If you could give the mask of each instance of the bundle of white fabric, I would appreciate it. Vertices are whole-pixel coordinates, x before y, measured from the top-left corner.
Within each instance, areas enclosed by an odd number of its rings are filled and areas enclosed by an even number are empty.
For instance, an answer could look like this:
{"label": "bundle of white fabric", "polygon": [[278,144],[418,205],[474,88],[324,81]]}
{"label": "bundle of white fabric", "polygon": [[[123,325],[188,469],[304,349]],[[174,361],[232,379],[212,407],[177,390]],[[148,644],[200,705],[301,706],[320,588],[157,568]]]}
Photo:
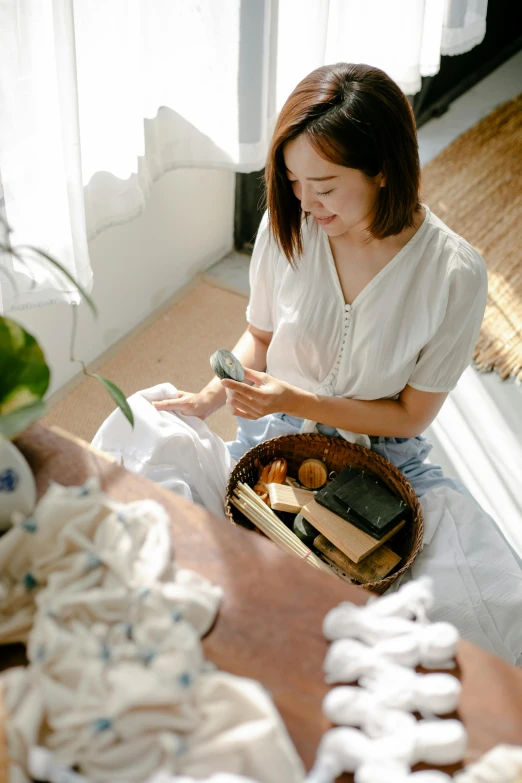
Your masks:
{"label": "bundle of white fabric", "polygon": [[167,514],[161,506],[148,499],[123,506],[109,502],[93,479],[82,487],[51,486],[30,519],[20,519],[0,541],[1,592],[0,597],[0,642],[26,641],[30,666],[8,670],[0,678],[8,717],[6,732],[10,761],[10,783],[29,781],[29,749],[40,745],[53,752],[53,764],[75,769],[90,781],[144,781],[161,769],[166,775],[183,774],[201,778],[216,772],[250,775],[261,783],[275,783],[281,779],[294,783],[303,780],[304,769],[268,694],[258,683],[214,670],[203,658],[200,638],[212,626],[222,597],[222,590],[194,572],[175,568]]}
{"label": "bundle of white fabric", "polygon": [[[83,776],[56,763],[51,754],[46,748],[36,747],[31,750],[29,762],[31,775],[37,780],[46,780],[50,783],[89,783],[88,779]],[[148,783],[257,783],[250,778],[227,773],[220,773],[213,775],[209,778],[201,779],[197,781],[193,778],[173,776],[164,770],[160,770],[145,782]]]}
{"label": "bundle of white fabric", "polygon": [[[426,668],[451,668],[460,636],[454,626],[444,622],[430,624],[427,613],[433,604],[432,581],[426,578],[407,584],[397,591],[360,607],[346,602],[327,613],[323,626],[325,637],[332,642],[324,663],[326,682],[345,683],[358,680],[362,687],[338,686],[328,693],[323,702],[323,712],[337,727],[326,733],[321,742],[314,767],[307,779],[309,783],[331,783],[343,772],[355,772],[355,783],[422,783],[449,783],[450,777],[438,771],[411,773],[411,767],[419,761],[440,766],[463,760],[467,746],[467,736],[462,722],[455,720],[439,720],[438,716],[453,712],[458,706],[461,689],[460,682],[450,674],[442,673],[417,674],[414,668],[420,663]],[[413,714],[417,710],[423,718],[417,721]]]}

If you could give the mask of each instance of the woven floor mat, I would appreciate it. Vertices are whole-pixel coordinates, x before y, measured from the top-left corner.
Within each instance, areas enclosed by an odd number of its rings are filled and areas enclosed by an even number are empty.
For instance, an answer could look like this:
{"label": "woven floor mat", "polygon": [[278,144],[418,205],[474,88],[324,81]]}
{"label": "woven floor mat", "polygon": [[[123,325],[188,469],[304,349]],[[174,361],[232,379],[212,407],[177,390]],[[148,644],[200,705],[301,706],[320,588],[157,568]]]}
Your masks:
{"label": "woven floor mat", "polygon": [[478,369],[484,371],[496,370],[503,380],[512,377],[522,381],[522,94],[497,109],[460,137],[423,168],[422,199],[439,218],[476,248],[487,262],[489,281],[488,303],[480,335],[473,357]]}

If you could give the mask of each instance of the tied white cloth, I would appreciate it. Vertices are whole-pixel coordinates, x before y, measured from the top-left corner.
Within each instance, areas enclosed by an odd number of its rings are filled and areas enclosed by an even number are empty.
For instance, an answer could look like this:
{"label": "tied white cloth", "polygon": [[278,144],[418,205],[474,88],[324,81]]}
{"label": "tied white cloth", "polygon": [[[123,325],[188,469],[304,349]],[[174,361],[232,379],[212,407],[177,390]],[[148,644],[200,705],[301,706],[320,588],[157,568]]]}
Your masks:
{"label": "tied white cloth", "polygon": [[454,779],[455,783],[519,783],[522,777],[522,746],[504,745],[498,745],[488,752],[476,762],[466,767],[464,771],[457,773]]}
{"label": "tied white cloth", "polygon": [[[374,599],[361,608],[345,601],[328,612],[323,623],[324,636],[333,642],[326,656],[324,667],[326,682],[352,682],[358,678],[361,687],[336,687],[328,693],[323,702],[323,710],[327,718],[339,726],[328,731],[321,741],[314,766],[306,779],[308,783],[330,783],[343,772],[354,772],[355,783],[407,783],[418,779],[431,783],[451,780],[442,772],[411,773],[411,766],[420,761],[437,765],[454,763],[466,756],[467,734],[461,721],[433,719],[435,714],[445,714],[457,708],[461,690],[459,680],[447,674],[422,674],[397,664],[397,652],[401,658],[409,646],[387,647],[390,641],[416,636],[418,627],[435,630],[429,645],[435,644],[433,659],[453,659],[458,633],[445,634],[442,646],[437,643],[437,624],[431,626],[427,613],[433,604],[432,581],[425,578],[405,585],[397,593]],[[411,712],[419,710],[424,719],[417,721]],[[363,639],[373,646],[363,645],[357,638]],[[412,659],[406,664],[413,667],[417,662]]]}
{"label": "tied white cloth", "polygon": [[53,483],[30,518],[19,520],[0,540],[0,643],[26,642],[38,603],[45,610],[50,606],[68,620],[112,622],[114,617],[128,611],[130,593],[142,588],[166,603],[170,611],[181,610],[202,635],[213,623],[222,595],[222,590],[197,574],[174,566],[168,516],[158,504],[148,500],[131,503],[123,507],[109,502],[102,494],[95,479],[91,479],[82,487],[65,488]]}
{"label": "tied white cloth", "polygon": [[133,430],[118,408],[107,418],[96,434],[92,442],[94,446],[114,456],[130,470],[145,476],[194,502],[202,505],[219,517],[224,518],[224,502],[228,477],[235,464],[223,440],[209,429],[205,422],[198,418],[157,410],[151,405],[152,401],[177,398],[178,390],[171,384],[165,383],[137,392],[128,399],[134,415],[135,425]]}
{"label": "tied white cloth", "polygon": [[176,567],[172,554],[169,516],[159,504],[149,500],[122,505],[108,501],[93,478],[82,487],[51,486],[29,519],[19,519],[0,541],[0,564],[3,573],[0,609],[0,641],[27,641],[28,667],[11,669],[0,676],[8,719],[5,726],[9,753],[11,783],[28,782],[28,748],[41,745],[52,751],[58,764],[78,771],[94,783],[117,780],[140,783],[162,768],[171,774],[206,776],[218,771],[249,775],[261,783],[278,783],[282,769],[285,780],[296,783],[304,777],[303,767],[268,694],[259,683],[214,670],[203,656],[200,638],[213,624],[223,591],[200,575]]}
{"label": "tied white cloth", "polygon": [[[50,783],[89,783],[87,778],[58,764],[49,750],[40,746],[31,748],[29,756],[29,767],[32,778],[38,780],[46,780]],[[213,775],[209,778],[195,780],[194,778],[174,776],[164,770],[159,770],[145,782],[148,783],[257,783],[253,779],[227,773],[220,773]]]}

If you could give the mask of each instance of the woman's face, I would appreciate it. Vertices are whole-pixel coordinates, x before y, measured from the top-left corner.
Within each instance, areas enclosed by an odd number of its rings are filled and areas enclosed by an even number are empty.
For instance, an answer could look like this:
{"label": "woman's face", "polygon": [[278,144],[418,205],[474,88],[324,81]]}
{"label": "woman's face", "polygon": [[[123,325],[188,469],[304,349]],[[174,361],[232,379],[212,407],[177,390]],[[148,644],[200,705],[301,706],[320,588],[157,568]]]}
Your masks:
{"label": "woman's face", "polygon": [[314,149],[303,134],[285,145],[284,158],[288,178],[303,210],[312,214],[316,221],[330,237],[337,237],[354,230],[358,231],[364,229],[371,223],[379,189],[385,182],[381,174],[372,180],[366,177],[361,171],[336,164],[320,156]]}

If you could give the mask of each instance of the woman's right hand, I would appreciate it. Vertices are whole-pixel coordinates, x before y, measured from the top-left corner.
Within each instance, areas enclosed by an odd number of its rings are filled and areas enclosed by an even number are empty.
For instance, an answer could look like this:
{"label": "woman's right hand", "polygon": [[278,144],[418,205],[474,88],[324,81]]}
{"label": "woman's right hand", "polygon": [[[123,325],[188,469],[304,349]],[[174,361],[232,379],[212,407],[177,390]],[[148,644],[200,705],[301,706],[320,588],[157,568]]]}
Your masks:
{"label": "woman's right hand", "polygon": [[178,396],[175,398],[170,398],[159,401],[152,402],[152,404],[157,410],[178,413],[188,416],[193,416],[204,420],[213,410],[213,405],[211,400],[200,393],[193,393],[182,391],[178,391]]}

